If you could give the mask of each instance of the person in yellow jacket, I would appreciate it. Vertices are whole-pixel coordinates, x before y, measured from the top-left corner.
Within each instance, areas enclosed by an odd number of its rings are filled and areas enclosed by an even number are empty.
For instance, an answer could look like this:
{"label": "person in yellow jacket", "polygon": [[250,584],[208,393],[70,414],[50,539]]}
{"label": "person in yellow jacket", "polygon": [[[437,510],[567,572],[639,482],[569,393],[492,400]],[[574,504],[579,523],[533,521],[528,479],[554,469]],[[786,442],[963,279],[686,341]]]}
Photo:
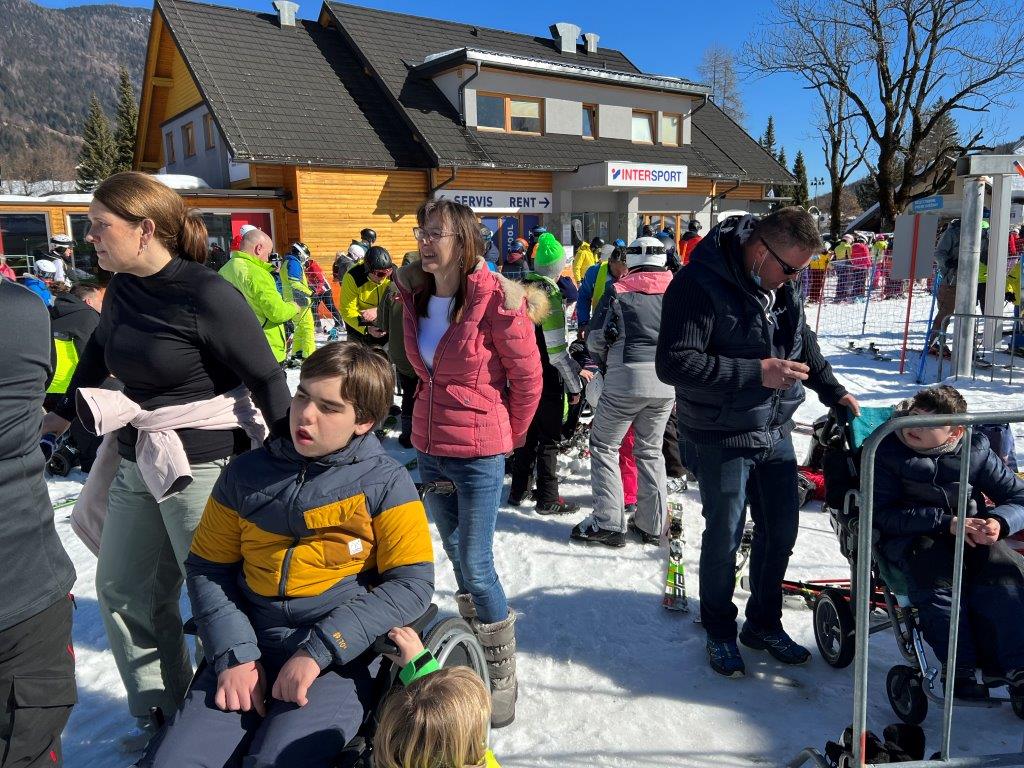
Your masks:
{"label": "person in yellow jacket", "polygon": [[388,694],[374,739],[373,754],[375,768],[417,768],[421,766],[457,766],[461,768],[501,768],[487,742],[491,711],[490,695],[479,676],[468,667],[457,666],[442,668],[429,650],[425,649],[417,633],[409,627],[396,627],[387,634],[399,652],[386,656],[400,668],[399,679],[404,687]]}
{"label": "person in yellow jacket", "polygon": [[823,292],[825,286],[826,270],[832,258],[831,245],[827,241],[822,244],[819,254],[812,259],[809,265],[808,276],[810,281],[808,295],[808,302],[813,303],[821,303]]}
{"label": "person in yellow jacket", "polygon": [[387,333],[375,325],[378,309],[389,287],[394,267],[389,251],[380,246],[371,246],[363,260],[349,269],[343,276],[339,311],[346,325],[348,338],[373,347],[383,347],[387,341]]}
{"label": "person in yellow jacket", "polygon": [[305,266],[311,257],[310,251],[304,243],[295,242],[285,258],[285,275],[293,301],[296,294],[302,294],[308,304],[293,321],[294,329],[291,350],[292,359],[299,361],[307,358],[316,350],[315,335],[315,321],[312,310],[312,292],[305,274]]}
{"label": "person in yellow jacket", "polygon": [[[301,313],[305,297],[300,293],[295,293],[289,302],[278,291],[269,261],[273,248],[273,240],[261,230],[252,229],[244,235],[237,251],[233,251],[228,262],[219,270],[219,274],[240,291],[260,322],[273,354],[279,363],[284,362],[286,355],[286,337],[284,324]],[[231,329],[224,329],[227,334]]]}
{"label": "person in yellow jacket", "polygon": [[605,243],[601,237],[596,237],[591,240],[589,244],[585,242],[581,243],[574,258],[572,268],[572,276],[577,286],[581,284],[588,269],[599,262],[599,255]]}

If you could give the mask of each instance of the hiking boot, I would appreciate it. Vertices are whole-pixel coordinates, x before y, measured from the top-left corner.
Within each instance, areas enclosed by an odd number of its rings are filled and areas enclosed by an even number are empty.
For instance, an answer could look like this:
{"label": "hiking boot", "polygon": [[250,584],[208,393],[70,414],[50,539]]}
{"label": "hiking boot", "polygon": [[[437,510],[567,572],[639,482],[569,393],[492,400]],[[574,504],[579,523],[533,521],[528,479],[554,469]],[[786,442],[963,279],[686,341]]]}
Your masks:
{"label": "hiking boot", "polygon": [[524,501],[532,499],[533,495],[533,492],[529,490],[523,492],[522,495],[515,495],[510,491],[507,501],[508,506],[519,507]]}
{"label": "hiking boot", "polygon": [[757,650],[765,650],[774,658],[781,663],[789,665],[799,665],[808,662],[810,658],[810,653],[807,649],[793,641],[784,630],[763,631],[752,627],[746,622],[739,635],[739,639],[745,646]]}
{"label": "hiking boot", "polygon": [[[651,534],[645,531],[638,526],[635,521],[635,514],[628,517],[628,530],[637,535],[641,543],[646,544],[653,544],[658,545],[661,539],[660,535]],[[634,507],[634,514],[635,512],[635,504]]]}
{"label": "hiking boot", "polygon": [[476,617],[476,609],[471,594],[464,592],[456,592],[455,597],[460,616],[467,621]]}
{"label": "hiking boot", "polygon": [[135,727],[119,741],[120,748],[125,752],[129,753],[140,752],[146,749],[149,743],[160,730],[162,717],[155,714],[142,717],[136,717]]}
{"label": "hiking boot", "polygon": [[575,513],[580,511],[581,507],[577,504],[566,502],[563,498],[559,497],[555,502],[538,503],[536,509],[537,513],[543,515],[558,515]]}
{"label": "hiking boot", "polygon": [[397,441],[402,448],[410,449],[414,446],[411,441],[411,435],[405,433],[401,433],[397,439]]}
{"label": "hiking boot", "polygon": [[711,668],[718,674],[732,678],[744,677],[745,673],[745,665],[741,656],[735,640],[717,640],[707,636],[706,647]]}
{"label": "hiking boot", "polygon": [[616,548],[625,547],[625,536],[622,532],[606,530],[599,527],[592,516],[588,516],[573,528],[570,534],[571,539],[588,543],[597,543]]}

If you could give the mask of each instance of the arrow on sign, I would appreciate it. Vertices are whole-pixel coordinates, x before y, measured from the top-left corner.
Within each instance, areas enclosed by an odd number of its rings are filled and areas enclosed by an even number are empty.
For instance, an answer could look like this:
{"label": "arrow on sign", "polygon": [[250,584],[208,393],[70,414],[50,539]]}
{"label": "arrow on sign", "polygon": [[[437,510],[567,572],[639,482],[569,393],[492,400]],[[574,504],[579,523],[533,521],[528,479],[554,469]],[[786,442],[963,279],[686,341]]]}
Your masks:
{"label": "arrow on sign", "polygon": [[548,198],[543,198],[540,202],[545,208],[549,207],[550,201]]}

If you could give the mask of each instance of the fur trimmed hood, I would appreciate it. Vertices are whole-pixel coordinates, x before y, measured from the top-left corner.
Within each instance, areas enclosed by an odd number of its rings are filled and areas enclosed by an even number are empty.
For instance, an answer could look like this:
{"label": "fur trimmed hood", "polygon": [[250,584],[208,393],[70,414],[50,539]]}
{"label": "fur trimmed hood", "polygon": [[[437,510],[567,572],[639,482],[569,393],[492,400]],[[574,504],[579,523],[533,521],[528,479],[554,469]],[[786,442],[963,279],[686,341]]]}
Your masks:
{"label": "fur trimmed hood", "polygon": [[[475,266],[468,278],[476,284],[477,291],[498,289],[503,297],[502,305],[506,311],[516,311],[525,299],[527,306],[527,315],[534,324],[540,325],[551,311],[549,299],[542,289],[533,285],[528,285],[506,278],[500,274],[489,270],[482,258],[478,258]],[[401,267],[396,274],[395,281],[399,289],[415,295],[426,286],[427,276],[419,262],[414,262]],[[485,282],[493,279],[497,286],[487,286]]]}

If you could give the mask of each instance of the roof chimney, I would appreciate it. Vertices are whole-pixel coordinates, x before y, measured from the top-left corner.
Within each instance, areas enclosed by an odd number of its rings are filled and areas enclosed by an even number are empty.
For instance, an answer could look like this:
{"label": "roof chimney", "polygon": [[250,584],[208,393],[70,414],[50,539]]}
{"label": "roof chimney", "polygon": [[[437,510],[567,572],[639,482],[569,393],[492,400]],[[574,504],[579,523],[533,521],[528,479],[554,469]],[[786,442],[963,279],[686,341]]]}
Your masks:
{"label": "roof chimney", "polygon": [[278,12],[278,16],[279,26],[282,28],[295,26],[296,14],[299,8],[298,4],[289,0],[274,0],[273,6]]}
{"label": "roof chimney", "polygon": [[584,33],[583,36],[585,43],[586,53],[596,53],[598,49],[599,35],[595,33]]}
{"label": "roof chimney", "polygon": [[559,43],[560,52],[564,54],[575,54],[577,50],[577,41],[582,31],[580,27],[574,24],[566,22],[558,22],[549,27],[550,32],[555,40]]}

